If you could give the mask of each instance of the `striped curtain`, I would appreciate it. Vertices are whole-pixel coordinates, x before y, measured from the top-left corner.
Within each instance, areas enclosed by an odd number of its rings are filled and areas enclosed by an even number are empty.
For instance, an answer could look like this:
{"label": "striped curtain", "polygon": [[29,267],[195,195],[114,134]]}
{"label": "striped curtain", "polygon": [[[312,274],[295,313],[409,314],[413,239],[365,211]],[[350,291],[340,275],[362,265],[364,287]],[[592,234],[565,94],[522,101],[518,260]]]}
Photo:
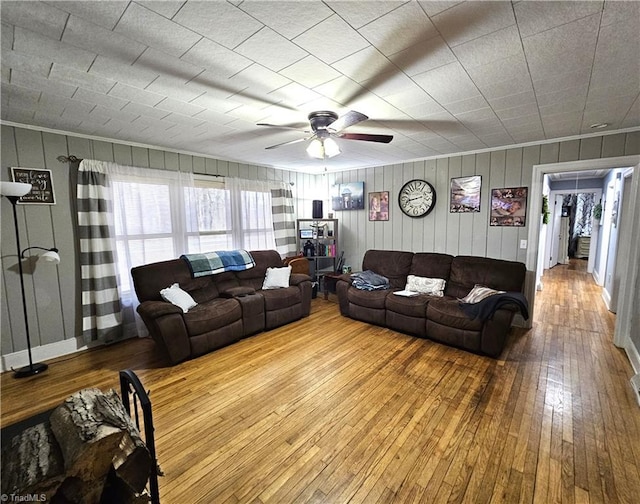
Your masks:
{"label": "striped curtain", "polygon": [[275,238],[276,248],[279,253],[283,257],[296,253],[296,237],[295,226],[294,203],[291,185],[282,182],[281,187],[271,189],[272,209],[272,215]]}
{"label": "striped curtain", "polygon": [[118,290],[115,257],[115,246],[113,228],[112,194],[107,173],[107,163],[93,160],[83,160],[79,165],[77,191],[78,219],[78,236],[79,240],[82,294],[82,332],[85,342],[95,341],[112,342],[123,337],[122,310]]}

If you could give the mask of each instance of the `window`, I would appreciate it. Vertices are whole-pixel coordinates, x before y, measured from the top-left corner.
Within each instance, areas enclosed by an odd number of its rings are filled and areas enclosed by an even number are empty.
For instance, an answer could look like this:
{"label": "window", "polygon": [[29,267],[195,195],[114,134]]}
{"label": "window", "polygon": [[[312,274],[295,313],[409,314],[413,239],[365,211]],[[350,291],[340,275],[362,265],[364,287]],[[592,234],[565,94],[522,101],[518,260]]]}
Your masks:
{"label": "window", "polygon": [[218,250],[243,249],[252,250],[276,248],[271,211],[271,193],[267,184],[254,181],[244,181],[222,182],[218,179],[204,176],[196,177],[189,185],[181,186],[178,173],[149,170],[149,174],[131,174],[119,173],[112,176],[112,184],[114,208],[114,222],[118,273],[124,305],[133,303],[133,288],[130,271],[133,267],[159,261],[173,259],[184,253],[193,253]]}
{"label": "window", "polygon": [[232,231],[230,211],[230,198],[229,191],[225,189],[224,183],[216,180],[197,178],[195,182],[195,194],[199,235],[198,244],[190,243],[190,250],[197,249],[201,251],[226,250],[232,249]]}

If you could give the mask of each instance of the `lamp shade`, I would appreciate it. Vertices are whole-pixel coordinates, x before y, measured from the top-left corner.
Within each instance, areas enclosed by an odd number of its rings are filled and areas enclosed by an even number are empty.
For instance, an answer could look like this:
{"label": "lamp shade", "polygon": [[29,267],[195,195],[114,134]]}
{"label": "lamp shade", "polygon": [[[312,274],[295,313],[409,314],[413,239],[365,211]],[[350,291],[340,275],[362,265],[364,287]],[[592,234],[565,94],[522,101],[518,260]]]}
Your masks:
{"label": "lamp shade", "polygon": [[324,148],[326,157],[330,158],[337,155],[341,152],[337,143],[331,138],[326,138],[323,143],[324,143]]}
{"label": "lamp shade", "polygon": [[331,138],[316,138],[311,141],[307,148],[307,153],[312,157],[319,159],[331,158],[337,155],[341,152],[337,143]]}
{"label": "lamp shade", "polygon": [[0,195],[4,196],[15,197],[20,197],[26,195],[32,189],[32,185],[28,183],[14,182],[4,181],[0,181]]}
{"label": "lamp shade", "polygon": [[53,250],[49,250],[39,256],[41,259],[46,262],[50,262],[54,264],[59,264],[61,259],[57,251]]}
{"label": "lamp shade", "polygon": [[316,138],[317,139],[312,140],[308,146],[306,150],[309,155],[314,158],[320,159],[324,159],[324,147],[322,141]]}

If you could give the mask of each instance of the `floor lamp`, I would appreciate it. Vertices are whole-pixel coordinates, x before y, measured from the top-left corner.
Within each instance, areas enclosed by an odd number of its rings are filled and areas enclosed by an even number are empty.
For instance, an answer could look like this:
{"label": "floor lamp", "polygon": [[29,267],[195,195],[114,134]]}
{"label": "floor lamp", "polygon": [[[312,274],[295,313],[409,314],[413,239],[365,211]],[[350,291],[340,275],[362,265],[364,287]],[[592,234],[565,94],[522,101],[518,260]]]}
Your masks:
{"label": "floor lamp", "polygon": [[11,202],[13,209],[13,214],[16,237],[17,254],[22,298],[23,310],[29,361],[29,365],[13,371],[16,378],[22,378],[35,375],[44,372],[49,366],[43,363],[33,363],[31,349],[30,333],[29,328],[25,292],[22,261],[25,258],[24,253],[29,250],[35,248],[47,251],[40,256],[43,260],[57,264],[61,261],[56,248],[47,249],[40,247],[29,247],[21,252],[16,205],[20,197],[28,193],[32,188],[31,184],[15,182],[6,182],[2,181],[0,184],[0,195],[4,196]]}

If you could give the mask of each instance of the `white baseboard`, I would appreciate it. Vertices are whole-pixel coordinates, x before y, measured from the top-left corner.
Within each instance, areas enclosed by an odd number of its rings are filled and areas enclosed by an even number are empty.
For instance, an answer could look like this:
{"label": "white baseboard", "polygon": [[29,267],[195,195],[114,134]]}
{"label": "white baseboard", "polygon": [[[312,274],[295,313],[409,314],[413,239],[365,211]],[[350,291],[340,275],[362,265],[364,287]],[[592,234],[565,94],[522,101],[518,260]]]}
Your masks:
{"label": "white baseboard", "polygon": [[[76,337],[57,342],[32,348],[32,358],[34,363],[43,361],[102,345],[102,343],[97,341],[87,345],[81,337]],[[29,364],[28,353],[26,349],[20,351],[0,356],[0,372],[8,371],[14,368],[20,368]]]}
{"label": "white baseboard", "polygon": [[625,351],[634,370],[635,374],[630,380],[630,384],[632,388],[639,405],[640,407],[640,353],[631,339],[627,339],[627,343],[625,346]]}
{"label": "white baseboard", "polygon": [[625,346],[625,350],[627,355],[636,374],[640,376],[640,353],[639,351],[631,340],[627,338],[627,343]]}
{"label": "white baseboard", "polygon": [[636,374],[631,378],[630,383],[636,398],[639,406],[640,406],[640,374]]}
{"label": "white baseboard", "polygon": [[608,291],[604,288],[602,290],[602,298],[604,302],[607,309],[608,310],[610,310],[611,296]]}
{"label": "white baseboard", "polygon": [[592,272],[592,276],[594,280],[597,285],[602,286],[602,282],[601,284],[600,279],[599,273],[595,268]]}

